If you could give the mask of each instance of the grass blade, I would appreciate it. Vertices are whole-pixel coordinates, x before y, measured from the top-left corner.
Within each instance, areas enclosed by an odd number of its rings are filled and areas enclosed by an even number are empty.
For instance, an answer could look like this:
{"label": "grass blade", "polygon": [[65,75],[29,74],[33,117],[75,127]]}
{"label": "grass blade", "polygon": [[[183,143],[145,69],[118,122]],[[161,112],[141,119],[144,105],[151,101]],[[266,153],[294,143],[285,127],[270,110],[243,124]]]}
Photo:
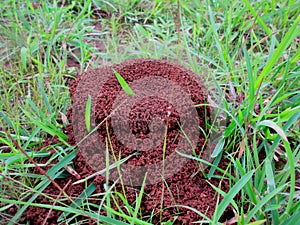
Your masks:
{"label": "grass blade", "polygon": [[[271,162],[267,157],[265,165],[266,167],[266,172],[267,184],[269,188],[270,193],[271,192],[276,189],[275,181],[274,177],[274,173],[272,167]],[[272,209],[272,221],[274,225],[278,225],[279,223],[279,218],[278,209],[274,209],[273,211]],[[270,202],[272,205],[276,205],[277,203],[276,196],[274,196],[270,201]]]}
{"label": "grass blade", "polygon": [[254,208],[250,211],[249,211],[245,220],[245,224],[249,223],[249,222],[255,215],[258,211],[262,209],[265,204],[266,204],[275,196],[281,191],[282,191],[285,186],[280,186],[282,187],[279,187],[268,194],[258,202],[256,204]]}
{"label": "grass blade", "polygon": [[142,201],[142,199],[144,192],[145,185],[147,174],[146,172],[144,179],[143,184],[142,184],[140,192],[138,198],[136,202],[136,204],[133,216],[134,218],[138,219],[137,216],[138,216],[138,212],[139,212]]}
{"label": "grass blade", "polygon": [[300,15],[298,15],[298,16],[291,27],[288,31],[279,45],[270,59],[265,66],[260,75],[259,75],[255,84],[255,88],[257,91],[263,81],[270,73],[272,68],[281,56],[286,49],[300,33],[300,25],[299,27],[300,19]]}
{"label": "grass blade", "polygon": [[[35,188],[36,192],[37,191],[26,203],[28,204],[24,204],[22,208],[18,210],[15,216],[14,216],[9,224],[9,225],[13,225],[13,223],[17,222],[20,217],[27,208],[29,206],[34,203],[32,203],[39,195],[38,193],[42,192],[51,182],[51,181],[47,179],[43,179]],[[62,159],[59,163],[55,164],[47,173],[53,180],[63,173],[63,170],[60,170],[64,167],[71,161],[75,158],[76,154],[76,151],[74,151]]]}
{"label": "grass blade", "polygon": [[[92,183],[75,199],[75,203],[77,203],[77,205],[83,205],[85,199],[89,197],[96,189],[96,185],[93,183]],[[64,212],[63,215],[62,213],[58,219],[58,222],[62,221],[65,218],[70,214],[68,212]],[[71,204],[70,206],[71,208],[75,208],[76,210],[76,206],[75,204]]]}
{"label": "grass blade", "polygon": [[132,96],[136,95],[134,93],[129,86],[125,80],[118,72],[114,70],[114,73],[118,81],[122,88],[125,92],[127,94]]}
{"label": "grass blade", "polygon": [[217,223],[225,210],[232,200],[236,195],[248,182],[251,178],[254,172],[255,171],[250,171],[242,177],[238,181],[230,190],[226,195],[219,205],[216,208],[215,212],[213,216],[213,220],[214,224],[218,224]]}
{"label": "grass blade", "polygon": [[40,76],[38,78],[38,83],[40,91],[42,94],[44,101],[46,107],[50,115],[52,115],[52,109],[49,103],[49,100],[46,94],[43,86],[42,83]]}
{"label": "grass blade", "polygon": [[225,143],[225,140],[222,136],[221,138],[218,142],[212,154],[211,155],[212,158],[214,158],[218,156],[222,151],[224,147]]}
{"label": "grass blade", "polygon": [[88,99],[86,104],[85,117],[86,128],[89,133],[91,130],[91,123],[90,119],[91,115],[90,116],[91,112],[91,97],[92,96],[88,95]]}
{"label": "grass blade", "polygon": [[267,35],[271,35],[272,34],[272,30],[269,28],[268,27],[260,17],[257,13],[255,9],[253,8],[248,0],[244,0],[244,2],[249,10],[252,14],[255,17],[253,18],[257,18],[257,20],[260,25],[266,33]]}
{"label": "grass blade", "polygon": [[283,141],[287,156],[288,156],[289,169],[290,175],[290,183],[289,198],[288,203],[286,207],[285,213],[282,214],[280,218],[281,221],[286,218],[286,216],[290,214],[290,211],[292,207],[294,199],[296,196],[293,194],[295,193],[296,181],[295,166],[293,157],[293,153],[290,146],[289,142],[285,141]]}
{"label": "grass blade", "polygon": [[[128,225],[128,224],[118,220],[110,218],[94,213],[84,211],[69,207],[60,206],[48,204],[42,204],[26,202],[11,200],[0,198],[0,201],[3,202],[12,203],[26,206],[26,208],[29,206],[35,206],[37,207],[51,209],[60,211],[65,212],[77,214],[81,215],[105,222],[112,225]],[[13,224],[11,221],[9,224]],[[142,223],[145,224],[149,224],[147,223]]]}
{"label": "grass blade", "polygon": [[289,218],[283,222],[282,223],[281,225],[286,225],[297,224],[299,221],[300,215],[300,211],[298,211]]}
{"label": "grass blade", "polygon": [[6,115],[3,111],[0,111],[0,117],[2,117],[7,124],[13,129],[14,129],[14,127],[11,121]]}
{"label": "grass blade", "polygon": [[257,127],[261,126],[265,126],[269,127],[273,129],[281,136],[284,141],[288,141],[286,136],[282,128],[280,128],[277,124],[270,120],[265,120],[263,121],[262,121],[258,123],[257,122]]}

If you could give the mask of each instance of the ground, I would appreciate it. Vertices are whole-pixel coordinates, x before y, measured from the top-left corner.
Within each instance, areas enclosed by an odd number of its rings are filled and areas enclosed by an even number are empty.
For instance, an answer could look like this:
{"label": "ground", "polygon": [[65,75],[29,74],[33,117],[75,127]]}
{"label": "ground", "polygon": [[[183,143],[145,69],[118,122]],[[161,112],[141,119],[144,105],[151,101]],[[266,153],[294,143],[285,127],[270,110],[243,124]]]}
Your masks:
{"label": "ground", "polygon": [[[234,0],[230,1],[116,1],[33,1],[3,0],[0,4],[0,91],[2,99],[0,103],[0,223],[61,224],[95,223],[122,224],[188,224],[192,221],[203,220],[211,224],[298,224],[300,215],[299,192],[299,161],[300,157],[299,138],[300,99],[299,88],[299,62],[300,6],[298,1],[266,1],[254,2]],[[158,172],[154,165],[167,162],[166,170]],[[94,150],[98,140],[103,144],[102,153]],[[86,135],[99,123],[99,128],[90,137]],[[118,165],[125,176],[119,179]],[[160,172],[164,173],[165,180],[161,181]],[[109,152],[112,158],[102,158]]]}

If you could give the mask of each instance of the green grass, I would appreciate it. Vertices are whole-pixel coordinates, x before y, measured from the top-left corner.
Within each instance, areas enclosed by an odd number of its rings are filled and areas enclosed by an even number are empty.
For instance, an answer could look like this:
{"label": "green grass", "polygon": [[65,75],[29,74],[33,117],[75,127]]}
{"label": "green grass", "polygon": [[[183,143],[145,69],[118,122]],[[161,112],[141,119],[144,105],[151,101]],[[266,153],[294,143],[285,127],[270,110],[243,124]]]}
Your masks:
{"label": "green grass", "polygon": [[[77,149],[66,142],[67,137],[61,129],[68,124],[65,116],[71,105],[67,81],[85,70],[105,64],[111,64],[132,58],[150,58],[163,59],[183,65],[203,77],[220,114],[226,117],[227,124],[217,128],[224,130],[213,153],[214,160],[211,164],[193,156],[183,155],[210,165],[209,178],[216,177],[215,171],[219,170],[229,182],[231,189],[227,194],[218,187],[212,186],[224,200],[220,201],[212,218],[208,218],[200,212],[204,220],[215,225],[229,203],[233,206],[238,224],[297,224],[300,210],[300,183],[299,179],[300,165],[299,123],[300,117],[300,1],[219,1],[184,1],[142,0],[111,1],[93,0],[78,2],[67,0],[63,7],[59,1],[41,1],[38,7],[32,1],[4,0],[0,4],[0,157],[0,177],[1,181],[0,204],[0,223],[22,221],[24,211],[30,206],[37,206],[64,212],[60,218],[68,224],[74,223],[83,215],[105,224],[152,224],[151,215],[143,215],[140,208],[144,188],[138,192],[134,205],[127,202],[126,193],[115,193],[114,186],[108,187],[102,195],[94,193],[94,186],[86,186],[85,191],[69,205],[65,202],[71,198],[61,193],[61,198],[44,194],[43,190],[56,178],[66,176],[66,166],[71,166]],[[47,174],[52,180],[34,173],[35,164],[24,155],[22,149],[42,168],[48,168]],[[223,155],[231,162],[225,171],[216,166]],[[55,205],[34,202],[38,196],[54,200]],[[56,138],[56,143],[44,148],[42,140]],[[102,19],[95,12],[95,6],[105,12]],[[117,205],[120,200],[127,208],[127,213]],[[88,101],[86,108],[88,119],[91,105]],[[11,215],[7,209],[15,207],[16,213]],[[111,209],[111,203],[118,206],[118,211]],[[131,89],[123,81],[123,85],[130,94]],[[99,211],[107,211],[107,216],[100,216]],[[92,200],[99,200],[101,204],[96,206]],[[90,120],[85,125],[90,129]],[[54,148],[54,154],[47,153]]]}

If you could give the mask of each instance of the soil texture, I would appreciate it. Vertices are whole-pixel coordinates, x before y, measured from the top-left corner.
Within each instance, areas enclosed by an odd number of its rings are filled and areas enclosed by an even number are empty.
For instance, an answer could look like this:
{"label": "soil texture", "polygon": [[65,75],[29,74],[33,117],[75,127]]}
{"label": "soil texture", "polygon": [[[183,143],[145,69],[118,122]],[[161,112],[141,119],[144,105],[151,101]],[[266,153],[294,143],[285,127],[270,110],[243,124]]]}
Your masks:
{"label": "soil texture", "polygon": [[[206,131],[205,121],[209,116],[209,111],[203,104],[207,103],[207,96],[206,89],[201,79],[196,78],[193,72],[182,67],[165,61],[149,59],[132,59],[122,63],[90,70],[78,76],[70,88],[73,106],[78,105],[70,109],[68,117],[71,124],[65,128],[64,132],[68,135],[70,144],[75,145],[78,137],[84,137],[87,133],[85,126],[78,126],[78,123],[85,124],[85,117],[81,120],[74,116],[74,110],[85,111],[87,93],[92,97],[92,127],[99,125],[95,134],[100,144],[104,145],[109,142],[109,152],[112,160],[114,155],[121,159],[129,157],[121,173],[126,184],[123,189],[119,181],[112,190],[126,196],[127,202],[134,207],[140,189],[139,185],[143,180],[147,171],[146,184],[144,190],[144,196],[140,207],[144,220],[148,218],[151,223],[158,224],[167,220],[175,221],[174,224],[190,224],[203,218],[187,207],[194,208],[209,217],[213,215],[218,199],[218,195],[210,185],[220,186],[223,191],[228,192],[229,187],[226,180],[212,179],[208,181],[203,175],[209,169],[200,170],[199,164],[194,160],[190,160],[176,153],[177,149],[186,154],[192,153],[200,157],[205,157],[205,138],[202,132],[189,131],[188,127],[197,126]],[[89,145],[96,145],[87,141],[82,142],[73,161],[73,168],[82,179],[104,168],[106,162],[105,152],[100,152],[92,146],[85,148]],[[30,224],[58,224],[57,220],[61,213],[57,211],[35,207],[29,207],[25,215]],[[55,180],[68,195],[75,199],[84,189],[86,184],[71,185],[79,178],[71,175],[64,178]],[[88,181],[88,185],[93,182],[96,186],[96,193],[103,193],[106,180],[105,176],[98,175]],[[114,71],[118,72],[132,89],[135,94],[133,97],[127,95],[117,79]],[[55,199],[64,197],[51,183],[43,193],[49,195]],[[166,178],[156,180],[161,171],[158,167],[163,158],[168,159],[165,172]],[[189,100],[184,98],[182,93],[177,91],[178,87],[185,92],[194,105],[202,105],[194,108],[195,117],[187,104]],[[195,144],[191,152],[191,147],[183,140],[182,129],[192,137]],[[39,203],[56,204],[55,202],[43,197],[38,197],[35,202]],[[117,203],[125,213],[128,212],[125,205],[120,198],[116,198]],[[110,177],[114,178],[119,177],[120,171],[111,169]],[[231,213],[227,208],[222,220],[230,219]],[[55,139],[49,140],[44,144],[52,144],[59,141]],[[154,92],[153,96],[147,94],[147,87]],[[95,224],[92,219],[85,218],[89,224]],[[96,93],[92,93],[97,85],[101,86]],[[227,167],[223,160],[219,167]],[[112,202],[112,208],[118,209],[116,204]],[[101,76],[108,77],[102,83]],[[100,201],[92,200],[92,202],[99,205]],[[112,179],[110,186],[117,180]],[[81,95],[85,99],[77,100]],[[172,96],[169,101],[166,96]],[[163,83],[166,79],[170,83]],[[129,99],[137,99],[135,102]],[[65,204],[71,204],[67,200]],[[153,215],[150,221],[149,215]],[[160,89],[155,89],[160,85]],[[101,212],[105,216],[105,211]],[[173,88],[174,92],[169,91]],[[153,85],[149,85],[150,81]]]}

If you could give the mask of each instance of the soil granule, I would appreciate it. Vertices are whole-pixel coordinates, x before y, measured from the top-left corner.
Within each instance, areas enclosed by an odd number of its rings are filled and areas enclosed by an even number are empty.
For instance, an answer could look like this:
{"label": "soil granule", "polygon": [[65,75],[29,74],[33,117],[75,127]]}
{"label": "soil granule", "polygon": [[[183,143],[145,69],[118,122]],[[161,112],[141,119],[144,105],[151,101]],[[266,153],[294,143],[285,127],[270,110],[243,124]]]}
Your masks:
{"label": "soil granule", "polygon": [[[207,95],[205,86],[200,79],[194,79],[196,75],[180,66],[159,60],[147,59],[134,59],[108,67],[104,67],[89,70],[78,77],[72,85],[70,89],[73,107],[69,114],[71,125],[67,126],[64,132],[68,135],[70,144],[75,145],[79,138],[85,137],[87,133],[85,126],[77,126],[85,123],[85,118],[79,119],[75,116],[74,111],[85,111],[87,96],[90,95],[92,100],[92,111],[91,120],[92,128],[101,123],[94,135],[102,145],[109,142],[109,152],[112,160],[114,155],[122,159],[131,156],[124,164],[122,175],[125,185],[124,190],[118,182],[113,190],[126,196],[127,202],[134,207],[139,193],[139,185],[143,180],[147,171],[146,184],[144,190],[144,195],[140,208],[145,221],[152,214],[151,222],[157,224],[169,220],[175,221],[175,224],[190,224],[203,218],[194,212],[182,206],[194,208],[209,217],[213,215],[218,199],[218,195],[204,177],[195,160],[188,160],[175,152],[180,144],[180,151],[187,154],[194,154],[205,159],[205,139],[203,134],[192,129],[188,137],[192,136],[195,144],[193,149],[182,140],[181,131],[189,132],[189,126],[196,126],[206,130],[205,124],[210,112],[203,104],[207,103]],[[82,179],[106,167],[105,152],[99,152],[94,143],[88,139],[79,143],[79,149],[73,163],[75,170]],[[153,91],[158,93],[154,86],[160,86],[154,83],[160,79],[170,81],[170,87],[163,88],[165,84],[161,82],[163,91],[162,96],[172,96],[172,100],[169,101],[162,97],[146,95],[134,103],[127,101],[112,115],[119,103],[127,97],[113,71],[118,71],[137,96],[148,91],[143,88],[143,81],[146,87],[152,80],[154,84]],[[29,207],[25,215],[30,224],[42,224],[46,220],[46,224],[57,224],[57,220],[60,215],[58,211],[34,207]],[[55,180],[65,191],[68,195],[75,199],[84,189],[85,184],[71,185],[77,180],[73,175],[69,177]],[[172,82],[184,91],[195,105],[203,105],[194,108],[195,116],[191,113],[194,111],[184,105],[189,102],[174,88],[177,92],[169,93]],[[98,175],[87,183],[93,182],[97,186],[96,193],[104,193],[105,176]],[[165,170],[166,179],[157,180],[161,171],[159,167],[163,157],[169,160]],[[225,180],[211,179],[210,183],[218,187],[221,181],[221,189],[227,193],[229,186]],[[60,193],[51,183],[45,190],[44,194],[51,195],[55,199]],[[115,181],[119,174],[117,169],[110,171],[111,185]],[[53,201],[40,197],[35,201],[41,203],[54,204]],[[126,214],[126,207],[121,199],[117,199],[118,204]],[[90,93],[95,85],[102,86],[97,93]],[[109,78],[101,82],[101,74]],[[116,204],[112,203],[112,207],[117,210]],[[96,204],[100,204],[100,201],[92,200]],[[90,219],[88,224],[96,224]],[[138,80],[144,80],[139,83],[133,83]],[[223,162],[219,167],[226,167]],[[78,100],[78,96],[84,98]],[[105,214],[104,210],[101,214]]]}

